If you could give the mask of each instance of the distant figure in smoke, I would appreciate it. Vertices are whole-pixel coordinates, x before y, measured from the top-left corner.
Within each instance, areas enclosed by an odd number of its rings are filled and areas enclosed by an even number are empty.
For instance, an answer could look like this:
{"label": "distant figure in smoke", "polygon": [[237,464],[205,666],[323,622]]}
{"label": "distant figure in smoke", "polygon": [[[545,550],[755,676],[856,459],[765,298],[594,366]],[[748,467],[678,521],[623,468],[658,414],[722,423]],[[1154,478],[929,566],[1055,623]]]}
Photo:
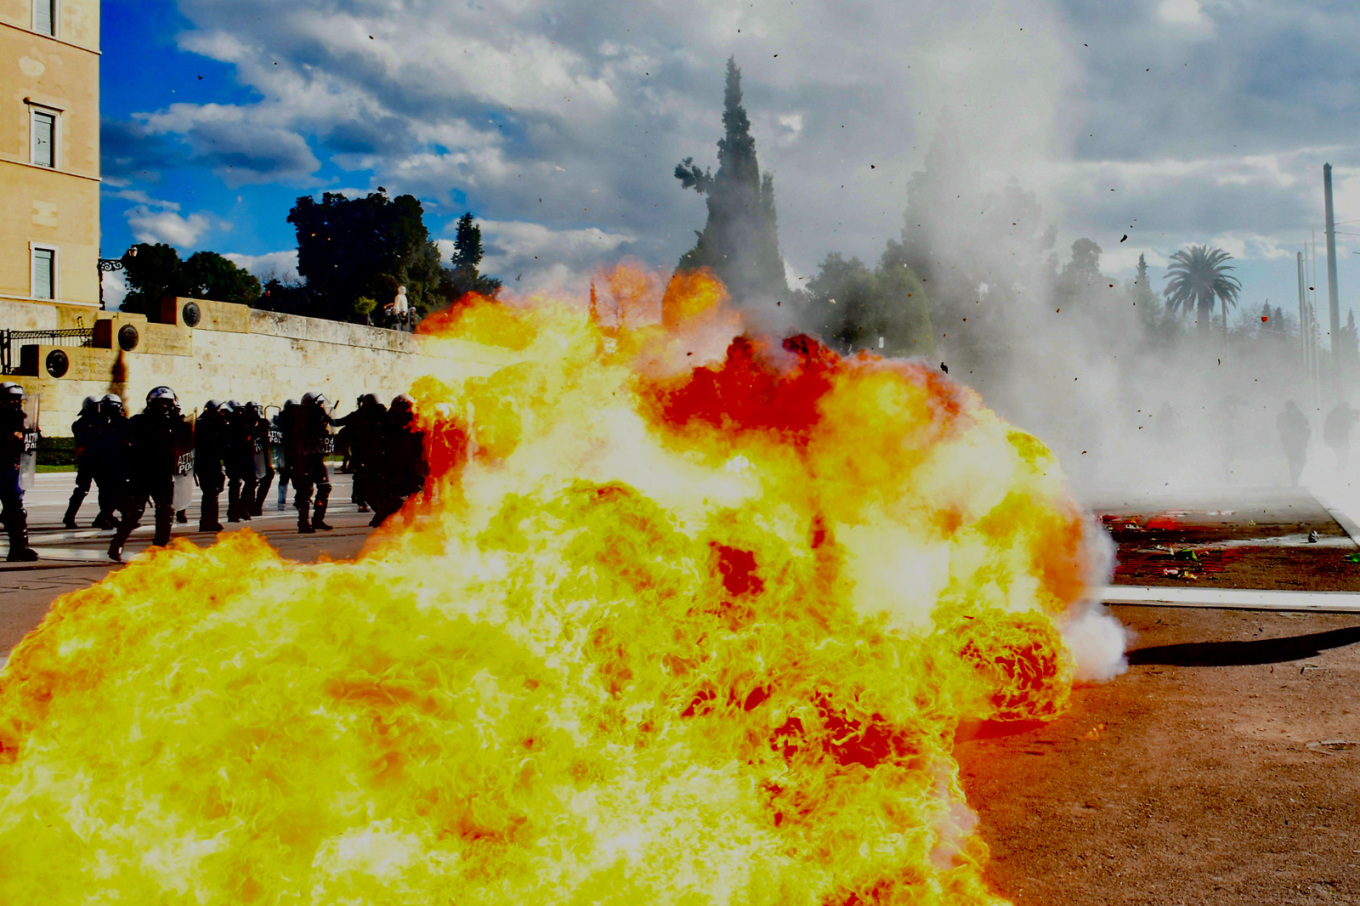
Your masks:
{"label": "distant figure in smoke", "polygon": [[216,400],[208,400],[195,426],[195,447],[194,470],[201,493],[199,532],[219,532],[225,529],[219,520],[220,506],[220,497],[225,485],[223,462],[227,449],[227,412],[223,403]]}
{"label": "distant figure in smoke", "polygon": [[1350,433],[1360,415],[1350,405],[1348,401],[1341,401],[1327,413],[1323,426],[1323,441],[1333,452],[1336,458],[1338,468],[1343,470],[1348,467]]}
{"label": "distant figure in smoke", "polygon": [[1225,481],[1231,481],[1233,469],[1239,446],[1239,436],[1238,427],[1241,417],[1241,400],[1234,395],[1225,401],[1220,413],[1220,434],[1222,447],[1223,476]]}
{"label": "distant figure in smoke", "polygon": [[1287,456],[1290,474],[1291,485],[1297,487],[1306,461],[1306,453],[1311,431],[1306,417],[1293,400],[1288,400],[1284,409],[1277,418],[1277,427]]}
{"label": "distant figure in smoke", "polygon": [[1174,444],[1179,438],[1179,425],[1177,412],[1169,400],[1161,405],[1153,420],[1153,434],[1158,441],[1166,445]]}

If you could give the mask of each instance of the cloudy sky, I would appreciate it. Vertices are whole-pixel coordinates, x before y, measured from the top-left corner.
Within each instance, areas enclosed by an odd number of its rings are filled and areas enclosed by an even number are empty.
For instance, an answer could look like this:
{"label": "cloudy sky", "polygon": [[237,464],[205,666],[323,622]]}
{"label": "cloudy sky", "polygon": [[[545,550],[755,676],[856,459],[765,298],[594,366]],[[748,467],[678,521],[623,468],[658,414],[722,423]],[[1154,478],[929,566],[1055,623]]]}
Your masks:
{"label": "cloudy sky", "polygon": [[1360,4],[1251,0],[876,0],[872,2],[575,0],[105,0],[103,48],[103,253],[115,256],[135,240],[225,252],[261,275],[290,273],[294,240],[286,215],[299,194],[384,188],[421,197],[432,234],[449,241],[456,217],[470,209],[483,225],[487,270],[524,287],[565,279],[627,256],[670,267],[704,224],[704,199],[680,188],[671,171],[682,156],[716,165],[725,59],[737,57],[762,166],[775,174],[782,246],[792,276],[809,275],[830,250],[873,260],[901,228],[908,178],[921,164],[942,116],[957,126],[996,186],[1013,177],[1037,194],[1063,248],[1084,235],[1102,246],[1106,273],[1126,278],[1141,252],[1155,268],[1185,244],[1209,242],[1238,256],[1244,307],[1296,306],[1294,254],[1322,222],[1321,165],[1334,164],[1340,226],[1342,308],[1360,293],[1360,87]]}

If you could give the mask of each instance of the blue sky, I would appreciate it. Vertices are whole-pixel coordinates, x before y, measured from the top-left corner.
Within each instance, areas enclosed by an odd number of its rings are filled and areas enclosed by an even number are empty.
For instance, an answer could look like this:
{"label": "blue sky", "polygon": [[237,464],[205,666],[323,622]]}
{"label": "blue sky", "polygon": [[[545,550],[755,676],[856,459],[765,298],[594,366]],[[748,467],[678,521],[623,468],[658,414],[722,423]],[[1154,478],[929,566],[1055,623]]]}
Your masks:
{"label": "blue sky", "polygon": [[[565,283],[626,255],[670,267],[703,223],[703,199],[681,191],[670,172],[681,156],[715,164],[724,60],[738,57],[762,164],[775,174],[784,252],[792,275],[805,277],[830,250],[874,259],[901,227],[908,179],[919,167],[943,116],[958,124],[989,186],[1014,178],[1038,196],[1063,254],[1073,239],[1087,235],[1103,247],[1106,272],[1128,278],[1140,252],[1151,262],[1157,287],[1166,256],[1189,243],[1212,242],[1238,256],[1244,308],[1295,304],[1293,253],[1322,220],[1321,163],[1337,166],[1338,219],[1360,221],[1360,66],[1347,37],[1360,33],[1360,12],[1349,4],[1226,0],[1134,0],[1119,4],[1064,0],[896,0],[843,6],[804,2],[688,3],[551,0],[201,0],[104,0],[103,73],[104,158],[103,254],[115,255],[139,239],[227,253],[262,275],[287,272],[294,240],[285,216],[297,195],[328,190],[410,192],[425,201],[430,231],[447,243],[456,216],[471,209],[484,225],[488,270],[524,287]],[[1360,296],[1359,236],[1341,236],[1342,310]]]}

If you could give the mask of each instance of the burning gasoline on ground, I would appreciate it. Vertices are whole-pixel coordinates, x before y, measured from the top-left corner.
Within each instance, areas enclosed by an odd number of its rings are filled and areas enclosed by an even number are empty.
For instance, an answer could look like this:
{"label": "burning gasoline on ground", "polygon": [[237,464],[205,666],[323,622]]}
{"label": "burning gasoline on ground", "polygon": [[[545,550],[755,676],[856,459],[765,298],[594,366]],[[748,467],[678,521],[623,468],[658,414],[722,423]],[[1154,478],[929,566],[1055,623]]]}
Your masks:
{"label": "burning gasoline on ground", "polygon": [[433,328],[442,337],[482,344],[503,363],[475,380],[433,375],[414,387],[435,473],[424,495],[376,535],[355,562],[286,562],[249,530],[225,535],[209,550],[178,542],[59,602],[17,649],[0,679],[0,903],[289,903],[781,904],[998,903],[981,878],[985,858],[950,750],[961,720],[1053,718],[1065,708],[1076,667],[1061,633],[1080,605],[1093,554],[1051,453],[989,412],[973,392],[919,363],[836,355],[813,339],[747,337],[713,281],[693,274],[671,282],[668,310],[683,312],[677,325],[606,326],[570,305],[469,305]]}

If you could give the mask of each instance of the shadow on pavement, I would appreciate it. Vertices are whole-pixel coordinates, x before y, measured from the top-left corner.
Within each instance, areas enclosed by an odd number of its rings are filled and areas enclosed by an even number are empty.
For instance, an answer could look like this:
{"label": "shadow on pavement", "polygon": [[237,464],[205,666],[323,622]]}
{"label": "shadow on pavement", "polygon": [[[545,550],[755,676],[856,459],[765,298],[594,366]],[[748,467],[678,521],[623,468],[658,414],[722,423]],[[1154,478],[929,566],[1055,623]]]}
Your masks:
{"label": "shadow on pavement", "polygon": [[1128,652],[1128,661],[1131,666],[1144,665],[1161,665],[1191,667],[1213,667],[1275,664],[1314,657],[1327,650],[1343,647],[1360,642],[1360,626],[1290,637],[1244,641],[1187,643],[1149,647]]}

